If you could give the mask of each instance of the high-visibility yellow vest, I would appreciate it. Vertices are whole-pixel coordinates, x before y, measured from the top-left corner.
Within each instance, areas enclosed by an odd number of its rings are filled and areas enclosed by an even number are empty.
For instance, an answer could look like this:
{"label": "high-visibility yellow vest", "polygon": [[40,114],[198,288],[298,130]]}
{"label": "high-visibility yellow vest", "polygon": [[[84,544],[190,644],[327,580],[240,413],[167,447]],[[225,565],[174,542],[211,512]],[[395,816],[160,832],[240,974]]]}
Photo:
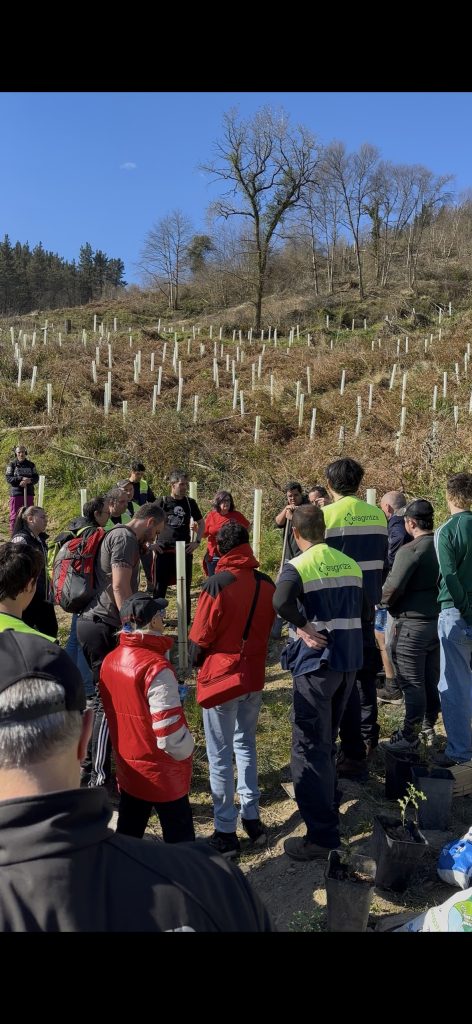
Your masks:
{"label": "high-visibility yellow vest", "polygon": [[42,633],[31,627],[21,619],[7,613],[0,613],[0,632],[11,630],[17,632],[28,633],[41,636],[54,643],[54,638]]}

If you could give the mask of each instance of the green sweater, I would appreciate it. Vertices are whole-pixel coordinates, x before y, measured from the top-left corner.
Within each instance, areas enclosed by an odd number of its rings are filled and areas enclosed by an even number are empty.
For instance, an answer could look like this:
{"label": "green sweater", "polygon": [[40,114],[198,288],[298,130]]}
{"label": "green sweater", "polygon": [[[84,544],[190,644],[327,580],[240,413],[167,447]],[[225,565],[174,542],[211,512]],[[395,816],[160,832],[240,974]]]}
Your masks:
{"label": "green sweater", "polygon": [[453,607],[457,608],[466,622],[472,625],[472,511],[462,511],[451,516],[449,520],[435,531],[435,547],[438,559],[440,572],[439,583],[439,601],[442,609]]}

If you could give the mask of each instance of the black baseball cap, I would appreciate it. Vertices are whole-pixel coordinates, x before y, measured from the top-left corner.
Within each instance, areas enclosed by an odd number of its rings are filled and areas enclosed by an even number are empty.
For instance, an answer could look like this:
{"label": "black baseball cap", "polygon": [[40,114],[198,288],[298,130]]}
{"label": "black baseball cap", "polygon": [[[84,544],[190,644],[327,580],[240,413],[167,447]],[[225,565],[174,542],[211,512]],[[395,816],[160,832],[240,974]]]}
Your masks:
{"label": "black baseball cap", "polygon": [[414,499],[407,504],[404,511],[404,516],[411,518],[429,518],[434,516],[434,509],[431,503],[425,499]]}
{"label": "black baseball cap", "polygon": [[30,707],[20,705],[16,708],[3,712],[0,708],[0,722],[20,722],[34,719],[63,711],[83,711],[86,706],[85,691],[81,673],[67,653],[57,645],[43,637],[35,634],[5,630],[0,633],[0,693],[4,692],[13,684],[27,678],[37,678],[51,680],[59,684],[63,690],[63,697],[58,697]]}
{"label": "black baseball cap", "polygon": [[144,592],[138,592],[126,600],[120,608],[120,618],[123,623],[133,621],[140,628],[145,627],[159,611],[161,611],[168,606],[168,600],[161,598],[155,598]]}

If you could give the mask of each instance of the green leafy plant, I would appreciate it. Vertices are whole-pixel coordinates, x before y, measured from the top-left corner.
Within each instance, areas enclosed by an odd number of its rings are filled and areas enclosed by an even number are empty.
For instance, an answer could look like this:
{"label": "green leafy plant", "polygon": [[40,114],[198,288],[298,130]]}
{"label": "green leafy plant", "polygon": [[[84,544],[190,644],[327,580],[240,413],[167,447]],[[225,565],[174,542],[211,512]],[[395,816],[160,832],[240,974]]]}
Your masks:
{"label": "green leafy plant", "polygon": [[400,808],[402,825],[405,829],[405,822],[406,812],[409,805],[415,808],[416,813],[415,817],[417,820],[417,814],[419,807],[419,800],[426,800],[427,798],[424,792],[416,789],[414,785],[410,782],[407,787],[406,793],[404,797],[397,800]]}

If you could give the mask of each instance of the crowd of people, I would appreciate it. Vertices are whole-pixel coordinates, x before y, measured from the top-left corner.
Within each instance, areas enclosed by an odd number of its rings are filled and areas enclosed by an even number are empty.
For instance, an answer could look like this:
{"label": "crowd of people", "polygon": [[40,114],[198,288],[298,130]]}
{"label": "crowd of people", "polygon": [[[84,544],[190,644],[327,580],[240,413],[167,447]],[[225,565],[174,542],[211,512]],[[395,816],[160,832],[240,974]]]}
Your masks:
{"label": "crowd of people", "polygon": [[[239,856],[238,817],[250,847],[267,844],[267,830],[260,816],[256,739],[270,637],[287,621],[289,631],[280,662],[293,676],[291,769],[296,802],[306,827],[306,836],[285,839],[285,854],[298,862],[325,856],[340,843],[339,807],[343,777],[364,782],[379,743],[378,702],[405,703],[404,724],[385,742],[393,752],[414,752],[421,741],[435,746],[437,717],[442,713],[448,746],[434,760],[445,767],[472,761],[472,474],[460,473],[448,478],[445,493],[451,517],[434,533],[434,506],[425,498],[408,501],[401,491],[388,491],[376,507],[359,497],[364,467],[349,457],[328,464],[325,485],[288,481],[275,524],[283,533],[281,567],[276,583],[260,570],[249,542],[249,521],[235,508],[231,492],[219,489],[206,518],[189,492],[188,474],[178,467],[169,475],[170,494],[155,498],[140,461],[106,495],[93,498],[48,548],[46,512],[34,504],[35,468],[19,445],[8,468],[12,538],[0,547],[0,653],[7,666],[0,683],[0,821],[5,815],[11,870],[0,883],[0,925],[22,931],[30,913],[41,930],[56,899],[29,894],[17,833],[22,823],[54,848],[58,815],[69,832],[69,848],[62,853],[61,884],[67,889],[77,862],[88,872],[111,869],[110,896],[133,857],[137,896],[135,908],[122,898],[112,914],[103,894],[92,911],[78,903],[65,912],[57,885],[56,927],[99,930],[109,914],[108,927],[137,930],[140,911],[144,930],[271,930],[268,916],[240,874],[223,866]],[[215,830],[206,844],[195,841],[191,796],[193,738],[189,728],[165,630],[168,587],[176,582],[176,541],[185,542],[188,626],[191,622],[192,560],[203,539],[208,542],[202,565],[206,574],[189,634],[189,661],[197,672],[197,694],[216,690],[214,701],[201,699]],[[81,613],[73,615],[65,653],[57,645],[58,628],[51,589],[51,560],[68,538],[93,534],[102,531],[95,563],[93,596]],[[159,818],[164,844],[186,844],[173,861],[160,847],[153,853],[139,845],[153,809]],[[116,833],[108,829],[112,750],[119,796]],[[165,913],[149,895],[146,886],[165,889]],[[38,881],[51,877],[47,851],[39,860]],[[215,908],[228,889],[227,918]],[[14,761],[14,737],[22,735],[21,755]],[[186,862],[193,885],[185,891]],[[147,589],[138,590],[142,566]],[[4,895],[15,886],[13,904]]]}

